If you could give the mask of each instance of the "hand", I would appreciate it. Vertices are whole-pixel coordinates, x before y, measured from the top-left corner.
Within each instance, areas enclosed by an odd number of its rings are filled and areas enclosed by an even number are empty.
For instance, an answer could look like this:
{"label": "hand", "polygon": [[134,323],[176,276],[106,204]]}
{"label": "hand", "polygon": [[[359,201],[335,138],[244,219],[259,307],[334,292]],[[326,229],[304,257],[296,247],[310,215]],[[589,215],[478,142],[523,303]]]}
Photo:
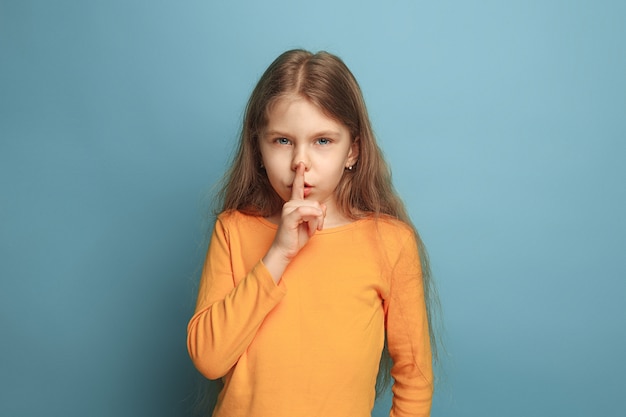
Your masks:
{"label": "hand", "polygon": [[277,283],[287,266],[305,245],[317,230],[322,230],[326,213],[326,205],[304,199],[304,177],[305,167],[303,163],[299,163],[296,169],[294,180],[292,186],[292,194],[290,200],[284,204],[278,229],[272,245],[263,260],[265,264]]}

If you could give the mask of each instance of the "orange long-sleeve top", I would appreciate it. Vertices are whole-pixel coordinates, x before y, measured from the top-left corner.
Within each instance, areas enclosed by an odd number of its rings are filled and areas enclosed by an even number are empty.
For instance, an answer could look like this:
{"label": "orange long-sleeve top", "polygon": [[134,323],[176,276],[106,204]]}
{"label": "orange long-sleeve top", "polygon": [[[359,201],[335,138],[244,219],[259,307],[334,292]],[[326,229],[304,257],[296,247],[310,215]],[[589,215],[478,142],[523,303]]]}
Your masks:
{"label": "orange long-sleeve top", "polygon": [[386,330],[388,348],[394,363],[391,373],[394,379],[391,417],[429,416],[433,391],[432,361],[419,257],[414,234],[411,228],[399,221],[385,218],[359,220],[343,226],[318,231],[292,261],[277,286],[261,261],[273,240],[278,227],[262,218],[231,211],[220,215],[215,225],[201,279],[196,309],[188,325],[188,351],[197,369],[209,379],[222,378],[224,383],[214,413],[214,417],[360,417],[371,416],[375,398],[375,383]]}

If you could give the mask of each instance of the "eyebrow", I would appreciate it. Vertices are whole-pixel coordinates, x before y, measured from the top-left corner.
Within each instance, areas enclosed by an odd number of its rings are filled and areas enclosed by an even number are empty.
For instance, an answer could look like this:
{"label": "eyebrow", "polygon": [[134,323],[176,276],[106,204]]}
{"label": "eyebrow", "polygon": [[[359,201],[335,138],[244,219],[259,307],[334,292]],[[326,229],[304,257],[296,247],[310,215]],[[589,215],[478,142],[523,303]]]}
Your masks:
{"label": "eyebrow", "polygon": [[[321,131],[319,132],[314,133],[316,134],[311,135],[311,137],[335,137],[340,136],[340,133],[336,131]],[[274,136],[289,137],[294,136],[289,134],[285,132],[277,130],[271,130],[263,133],[263,136]]]}

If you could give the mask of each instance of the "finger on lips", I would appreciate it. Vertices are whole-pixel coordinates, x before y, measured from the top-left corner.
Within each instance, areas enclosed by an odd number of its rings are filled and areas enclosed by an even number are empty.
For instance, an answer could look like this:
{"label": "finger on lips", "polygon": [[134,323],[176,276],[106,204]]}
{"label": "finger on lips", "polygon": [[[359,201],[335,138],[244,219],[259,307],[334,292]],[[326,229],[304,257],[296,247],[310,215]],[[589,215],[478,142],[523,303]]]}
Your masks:
{"label": "finger on lips", "polygon": [[305,187],[304,174],[306,169],[303,162],[299,162],[296,168],[292,185],[291,202],[287,202],[284,208],[291,207],[292,213],[298,216],[300,220],[298,224],[307,223],[303,226],[307,228],[308,235],[311,236],[318,230],[322,231],[326,213],[326,205],[317,203],[313,201],[305,202]]}
{"label": "finger on lips", "polygon": [[294,200],[304,200],[304,176],[305,166],[301,161],[297,166],[294,178],[292,185],[292,194],[291,198]]}

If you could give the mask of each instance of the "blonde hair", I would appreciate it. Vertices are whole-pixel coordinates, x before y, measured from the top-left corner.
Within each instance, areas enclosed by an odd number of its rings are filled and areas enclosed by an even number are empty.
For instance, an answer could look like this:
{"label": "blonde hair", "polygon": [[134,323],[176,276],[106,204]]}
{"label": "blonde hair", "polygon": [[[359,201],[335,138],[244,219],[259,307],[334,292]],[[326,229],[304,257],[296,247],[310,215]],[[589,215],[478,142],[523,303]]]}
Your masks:
{"label": "blonde hair", "polygon": [[[268,122],[268,109],[279,99],[289,95],[297,95],[305,98],[320,108],[328,116],[348,126],[353,141],[359,141],[359,160],[352,170],[345,172],[335,192],[338,209],[349,218],[355,219],[370,216],[391,216],[413,227],[418,244],[420,255],[433,358],[437,360],[437,341],[431,316],[438,307],[438,297],[432,282],[427,252],[424,245],[392,183],[391,172],[375,139],[361,90],[354,76],[340,58],[327,52],[312,53],[301,49],[295,49],[283,53],[267,68],[252,93],[246,107],[239,144],[230,168],[224,176],[219,194],[219,211],[236,210],[252,215],[269,216],[279,212],[284,202],[272,188],[262,166],[258,140]],[[379,393],[389,384],[391,362],[386,345],[381,360],[377,389]]]}

